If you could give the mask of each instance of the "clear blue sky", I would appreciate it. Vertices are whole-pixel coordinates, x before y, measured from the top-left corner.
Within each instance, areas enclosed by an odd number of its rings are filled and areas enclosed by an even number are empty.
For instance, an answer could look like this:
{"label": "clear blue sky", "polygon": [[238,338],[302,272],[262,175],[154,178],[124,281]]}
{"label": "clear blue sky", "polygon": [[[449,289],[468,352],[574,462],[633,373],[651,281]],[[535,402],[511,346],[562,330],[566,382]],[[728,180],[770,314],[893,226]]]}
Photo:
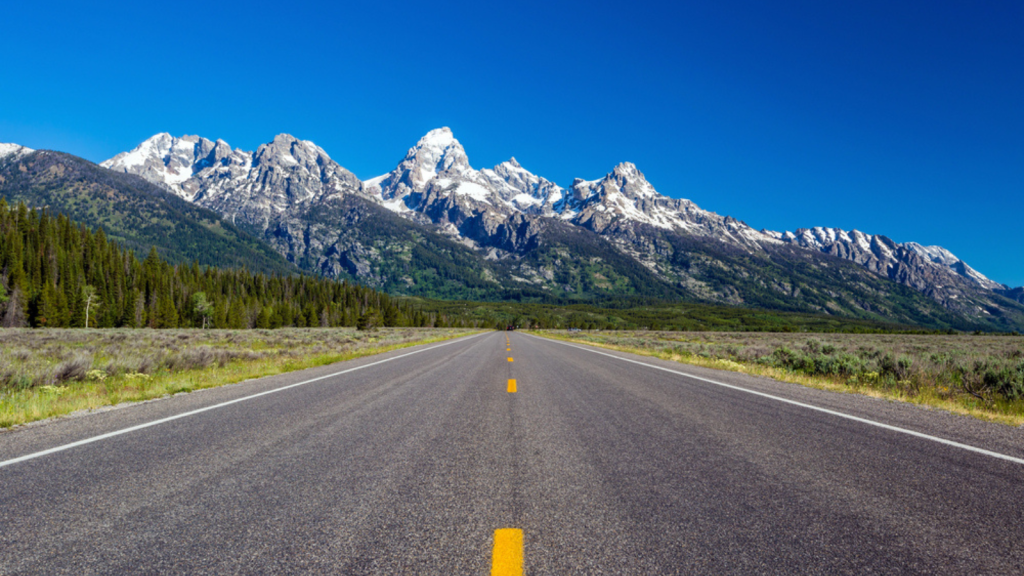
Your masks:
{"label": "clear blue sky", "polygon": [[575,177],[599,178],[620,161],[634,161],[660,192],[771,230],[835,226],[944,246],[996,281],[1024,286],[1024,2],[1017,0],[965,1],[713,1],[701,2],[300,2],[10,3],[4,7],[0,51],[0,141],[67,151],[97,162],[131,148],[154,133],[201,134],[250,151],[283,131],[320,144],[337,161],[363,179],[389,171],[424,132],[447,124],[466,147],[473,167],[489,167],[513,155],[527,168],[565,186]]}

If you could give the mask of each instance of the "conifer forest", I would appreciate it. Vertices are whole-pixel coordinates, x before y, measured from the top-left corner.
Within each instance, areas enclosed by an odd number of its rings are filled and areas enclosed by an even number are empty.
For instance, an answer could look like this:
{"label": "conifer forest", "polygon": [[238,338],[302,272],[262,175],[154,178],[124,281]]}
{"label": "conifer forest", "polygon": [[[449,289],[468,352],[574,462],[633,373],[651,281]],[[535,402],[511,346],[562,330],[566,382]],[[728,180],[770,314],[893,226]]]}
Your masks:
{"label": "conifer forest", "polygon": [[301,327],[448,326],[448,317],[423,311],[380,292],[358,285],[310,276],[270,276],[241,269],[223,269],[191,265],[172,265],[162,259],[154,247],[142,261],[135,253],[108,239],[102,229],[90,230],[64,216],[29,208],[24,204],[12,205],[0,198],[0,327],[16,327],[257,328]]}

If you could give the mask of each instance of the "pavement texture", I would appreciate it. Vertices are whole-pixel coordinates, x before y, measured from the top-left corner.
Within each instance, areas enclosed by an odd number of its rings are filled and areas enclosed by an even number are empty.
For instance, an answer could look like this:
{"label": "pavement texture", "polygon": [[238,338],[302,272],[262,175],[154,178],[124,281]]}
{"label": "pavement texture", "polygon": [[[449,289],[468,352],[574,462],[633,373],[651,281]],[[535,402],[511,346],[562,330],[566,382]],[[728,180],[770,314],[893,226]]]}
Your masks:
{"label": "pavement texture", "polygon": [[[521,529],[524,574],[1024,574],[1024,465],[620,360],[628,358],[1024,459],[1024,431],[898,403],[816,390],[770,380],[556,342],[520,333],[490,333],[0,432],[0,574],[490,574],[496,529]],[[15,458],[324,376],[319,380],[8,465]]]}

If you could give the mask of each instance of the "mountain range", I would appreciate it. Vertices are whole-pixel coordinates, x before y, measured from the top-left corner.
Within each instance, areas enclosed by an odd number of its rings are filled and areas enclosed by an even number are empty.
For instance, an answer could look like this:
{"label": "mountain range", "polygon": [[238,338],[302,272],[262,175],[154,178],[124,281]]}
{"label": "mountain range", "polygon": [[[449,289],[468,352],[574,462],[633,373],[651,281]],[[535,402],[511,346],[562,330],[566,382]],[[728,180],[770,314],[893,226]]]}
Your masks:
{"label": "mountain range", "polygon": [[[492,168],[474,170],[463,147],[448,128],[439,128],[423,136],[388,173],[362,182],[315,144],[282,133],[253,152],[234,149],[223,140],[160,134],[100,164],[110,175],[145,182],[178,201],[216,213],[231,227],[261,240],[295,268],[337,278],[349,278],[394,294],[473,299],[547,299],[577,301],[633,296],[691,300],[781,310],[825,313],[930,326],[1009,330],[1024,326],[1023,292],[992,281],[941,247],[895,242],[885,236],[823,227],[781,232],[754,229],[737,219],[702,209],[691,201],[661,195],[634,164],[623,161],[597,180],[576,179],[566,188],[527,170],[513,158]],[[34,170],[39,153],[13,145],[0,145],[0,192],[8,195],[9,181]]]}

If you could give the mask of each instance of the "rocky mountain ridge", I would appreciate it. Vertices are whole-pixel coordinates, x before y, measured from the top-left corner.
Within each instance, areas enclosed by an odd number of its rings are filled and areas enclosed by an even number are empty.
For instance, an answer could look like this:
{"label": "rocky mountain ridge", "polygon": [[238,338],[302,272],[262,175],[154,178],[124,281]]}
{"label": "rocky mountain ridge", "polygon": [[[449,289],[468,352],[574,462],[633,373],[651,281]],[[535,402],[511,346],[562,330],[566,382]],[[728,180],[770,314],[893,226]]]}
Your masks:
{"label": "rocky mountain ridge", "polygon": [[[469,249],[487,263],[477,270],[480,278],[498,285],[505,281],[568,297],[633,292],[655,282],[678,296],[734,304],[772,303],[779,306],[804,306],[816,311],[879,314],[878,306],[865,303],[865,297],[809,285],[835,259],[846,260],[881,278],[906,286],[964,317],[985,319],[1024,313],[1015,309],[1015,292],[986,278],[944,249],[911,243],[897,244],[883,236],[820,228],[781,233],[755,230],[738,219],[705,210],[688,200],[668,197],[658,192],[633,163],[622,162],[599,180],[576,179],[567,189],[529,171],[513,158],[494,167],[477,170],[471,166],[465,150],[447,127],[430,131],[386,174],[362,182],[313,143],[282,134],[252,152],[233,149],[224,141],[159,134],[101,164],[108,169],[141,176],[188,201],[213,210],[269,242],[292,263],[329,275],[348,275],[372,285],[406,286],[415,294],[417,274],[396,277],[371,271],[391,269],[380,262],[388,254],[408,253],[409,246],[382,249],[386,239],[341,228],[356,225],[352,210],[364,215],[383,209],[410,223],[409,238],[420,237],[416,225]],[[615,271],[634,266],[640,266],[626,279]],[[792,272],[808,262],[819,272]],[[335,223],[323,214],[349,214]],[[574,274],[555,274],[569,262]],[[869,290],[876,295],[890,290],[879,286]],[[578,254],[588,253],[593,266]],[[858,276],[860,284],[875,282]],[[345,204],[344,212],[330,207]],[[376,246],[364,242],[372,236]]]}
{"label": "rocky mountain ridge", "polygon": [[100,164],[104,168],[140,176],[167,189],[184,199],[221,213],[232,222],[259,230],[266,230],[273,216],[293,210],[298,206],[324,201],[330,197],[360,193],[362,185],[358,178],[332,160],[323,149],[309,141],[303,141],[286,134],[279,135],[253,152],[232,149],[224,140],[213,141],[197,136],[174,137],[163,133],[150,138],[131,151],[120,154]]}
{"label": "rocky mountain ridge", "polygon": [[948,309],[971,315],[989,315],[1000,308],[1000,297],[1018,301],[1010,287],[991,280],[971,267],[948,250],[939,246],[924,246],[915,242],[898,243],[885,236],[866,234],[857,230],[847,231],[837,228],[817,227],[782,233],[767,231],[762,232],[783,242],[824,253],[855,262],[875,273],[922,292]]}
{"label": "rocky mountain ridge", "polygon": [[924,246],[915,242],[897,243],[885,236],[866,234],[857,230],[847,231],[837,228],[816,227],[809,229],[799,229],[795,232],[782,233],[763,230],[762,233],[778,240],[858,262],[878,274],[890,276],[898,273],[901,265],[924,269],[929,263],[940,269],[947,269],[962,278],[989,290],[1007,290],[1007,286],[989,279],[972,268],[949,251],[939,246]]}

